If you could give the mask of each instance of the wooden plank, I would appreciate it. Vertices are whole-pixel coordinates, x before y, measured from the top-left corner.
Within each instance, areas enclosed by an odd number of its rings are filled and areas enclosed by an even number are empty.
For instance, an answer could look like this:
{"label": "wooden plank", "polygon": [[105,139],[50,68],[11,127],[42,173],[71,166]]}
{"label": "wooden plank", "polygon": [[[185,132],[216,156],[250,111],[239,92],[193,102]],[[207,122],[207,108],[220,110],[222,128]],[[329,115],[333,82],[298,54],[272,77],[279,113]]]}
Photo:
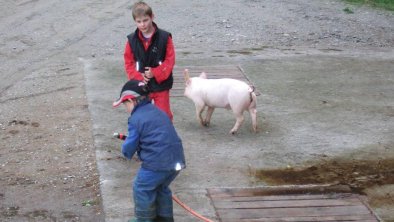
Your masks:
{"label": "wooden plank", "polygon": [[[242,78],[246,80],[245,76],[240,71],[232,70],[230,71],[212,72],[206,72],[206,75],[208,79],[217,78],[222,78],[237,77]],[[184,79],[184,75],[183,72],[181,73],[174,73],[173,77],[175,78],[173,79]],[[189,76],[191,77],[195,77],[200,76],[201,72],[189,72]]]}
{"label": "wooden plank", "polygon": [[296,185],[294,186],[276,186],[245,188],[214,188],[208,189],[208,194],[212,201],[215,209],[220,221],[225,222],[238,222],[275,221],[379,221],[377,217],[361,199],[359,195],[351,193],[349,186],[311,185]]}
{"label": "wooden plank", "polygon": [[327,222],[334,221],[347,221],[368,222],[376,222],[377,220],[369,215],[348,215],[344,216],[326,216],[314,217],[310,216],[306,217],[281,217],[280,219],[276,218],[256,218],[252,219],[238,218],[229,218],[221,221],[224,222],[276,222],[280,221],[285,222],[306,222],[317,221],[321,222],[323,221]]}
{"label": "wooden plank", "polygon": [[289,200],[305,200],[326,199],[339,199],[355,197],[357,198],[357,195],[352,194],[348,193],[341,193],[337,194],[322,194],[306,195],[302,194],[296,195],[278,195],[256,196],[249,196],[231,197],[233,196],[227,197],[212,197],[212,200],[217,201],[268,201]]}
{"label": "wooden plank", "polygon": [[259,187],[251,188],[212,188],[208,190],[209,195],[213,198],[219,197],[242,196],[257,196],[270,195],[274,195],[305,194],[312,194],[335,193],[343,193],[347,192],[350,193],[351,191],[348,186],[330,186],[318,185],[316,186],[286,186],[270,187],[268,186],[263,188]]}
{"label": "wooden plank", "polygon": [[189,71],[194,70],[202,71],[211,70],[217,70],[234,69],[239,69],[239,66],[237,65],[206,65],[208,66],[200,65],[183,65],[181,66],[175,65],[173,69],[182,71],[185,69],[189,69]]}
{"label": "wooden plank", "polygon": [[313,207],[344,206],[342,207],[361,205],[359,198],[350,198],[348,199],[328,199],[320,200],[322,199],[310,200],[292,200],[270,201],[245,201],[241,202],[235,201],[237,202],[229,201],[214,201],[214,205],[216,209],[252,209],[275,208],[281,208],[304,207]]}
{"label": "wooden plank", "polygon": [[[207,78],[210,79],[230,78],[235,79],[233,78],[238,79],[247,82],[248,82],[246,78],[239,74],[226,73],[225,75],[207,75]],[[183,75],[182,77],[174,78],[174,83],[184,83],[185,81]],[[194,75],[190,75],[190,77],[196,77],[199,75],[192,76]]]}
{"label": "wooden plank", "polygon": [[[241,76],[238,74],[228,74],[224,75],[210,75],[206,78],[211,79],[215,79],[228,78],[237,79],[245,82],[248,83],[248,81],[244,78],[246,77]],[[178,77],[179,78],[174,78],[174,83],[180,83],[184,84],[185,82],[185,81],[182,75],[182,78]],[[195,77],[191,75],[190,75],[190,77]]]}
{"label": "wooden plank", "polygon": [[218,214],[223,221],[226,219],[237,218],[251,219],[260,218],[271,218],[294,217],[311,217],[340,216],[363,215],[368,216],[368,215],[372,216],[368,209],[364,206],[349,206],[345,208],[341,206],[336,207],[320,207],[306,208],[302,207],[296,208],[283,208],[261,209],[217,209]]}

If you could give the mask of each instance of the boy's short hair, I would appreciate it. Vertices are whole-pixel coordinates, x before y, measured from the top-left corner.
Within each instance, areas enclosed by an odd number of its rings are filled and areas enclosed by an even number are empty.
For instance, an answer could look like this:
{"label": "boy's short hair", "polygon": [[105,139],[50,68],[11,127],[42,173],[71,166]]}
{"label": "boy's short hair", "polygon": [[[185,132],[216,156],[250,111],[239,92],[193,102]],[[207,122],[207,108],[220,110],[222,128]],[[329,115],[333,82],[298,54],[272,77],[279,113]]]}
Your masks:
{"label": "boy's short hair", "polygon": [[139,1],[135,3],[134,4],[132,7],[132,14],[134,21],[136,18],[137,17],[142,16],[146,16],[152,17],[153,14],[152,9],[148,4],[142,1]]}

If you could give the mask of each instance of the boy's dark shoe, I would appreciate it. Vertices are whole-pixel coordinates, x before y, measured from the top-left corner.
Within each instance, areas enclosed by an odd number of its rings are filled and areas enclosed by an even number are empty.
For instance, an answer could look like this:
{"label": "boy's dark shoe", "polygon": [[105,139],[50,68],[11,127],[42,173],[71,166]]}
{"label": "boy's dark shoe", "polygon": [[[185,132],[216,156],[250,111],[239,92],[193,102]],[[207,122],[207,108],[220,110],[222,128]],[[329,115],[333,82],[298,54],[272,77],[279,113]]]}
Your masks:
{"label": "boy's dark shoe", "polygon": [[141,219],[133,218],[127,221],[130,222],[155,222],[155,220],[147,219]]}
{"label": "boy's dark shoe", "polygon": [[154,220],[154,222],[174,222],[174,221],[173,217],[165,217],[157,216]]}

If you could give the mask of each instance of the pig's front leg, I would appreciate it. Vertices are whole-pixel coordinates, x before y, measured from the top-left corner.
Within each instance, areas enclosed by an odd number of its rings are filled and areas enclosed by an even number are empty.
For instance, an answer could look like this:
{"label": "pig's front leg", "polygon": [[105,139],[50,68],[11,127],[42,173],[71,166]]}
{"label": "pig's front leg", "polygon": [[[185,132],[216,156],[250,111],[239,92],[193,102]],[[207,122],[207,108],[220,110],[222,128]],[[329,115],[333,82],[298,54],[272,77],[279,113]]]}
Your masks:
{"label": "pig's front leg", "polygon": [[205,106],[204,104],[199,103],[195,103],[196,112],[197,118],[200,122],[201,125],[204,126],[205,126],[205,121],[203,119],[202,114],[204,110]]}
{"label": "pig's front leg", "polygon": [[230,134],[234,134],[238,132],[237,131],[242,124],[244,120],[244,118],[243,114],[238,114],[236,117],[236,122],[234,126],[230,131]]}
{"label": "pig's front leg", "polygon": [[210,120],[215,108],[213,107],[208,106],[208,107],[205,120],[205,126],[209,126],[210,124]]}

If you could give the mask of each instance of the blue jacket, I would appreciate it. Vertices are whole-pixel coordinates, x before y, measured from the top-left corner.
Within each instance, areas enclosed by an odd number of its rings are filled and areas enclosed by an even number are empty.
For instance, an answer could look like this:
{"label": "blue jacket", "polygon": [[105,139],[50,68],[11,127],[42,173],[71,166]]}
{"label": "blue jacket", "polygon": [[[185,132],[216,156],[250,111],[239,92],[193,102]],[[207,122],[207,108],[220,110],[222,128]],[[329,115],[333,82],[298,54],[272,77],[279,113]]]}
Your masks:
{"label": "blue jacket", "polygon": [[137,152],[137,154],[142,163],[141,167],[154,171],[164,171],[173,170],[185,167],[185,160],[182,142],[177,133],[171,121],[165,113],[152,104],[151,104],[149,100],[143,100],[135,106],[128,120],[128,135],[122,146],[122,152],[125,157],[129,159]]}

